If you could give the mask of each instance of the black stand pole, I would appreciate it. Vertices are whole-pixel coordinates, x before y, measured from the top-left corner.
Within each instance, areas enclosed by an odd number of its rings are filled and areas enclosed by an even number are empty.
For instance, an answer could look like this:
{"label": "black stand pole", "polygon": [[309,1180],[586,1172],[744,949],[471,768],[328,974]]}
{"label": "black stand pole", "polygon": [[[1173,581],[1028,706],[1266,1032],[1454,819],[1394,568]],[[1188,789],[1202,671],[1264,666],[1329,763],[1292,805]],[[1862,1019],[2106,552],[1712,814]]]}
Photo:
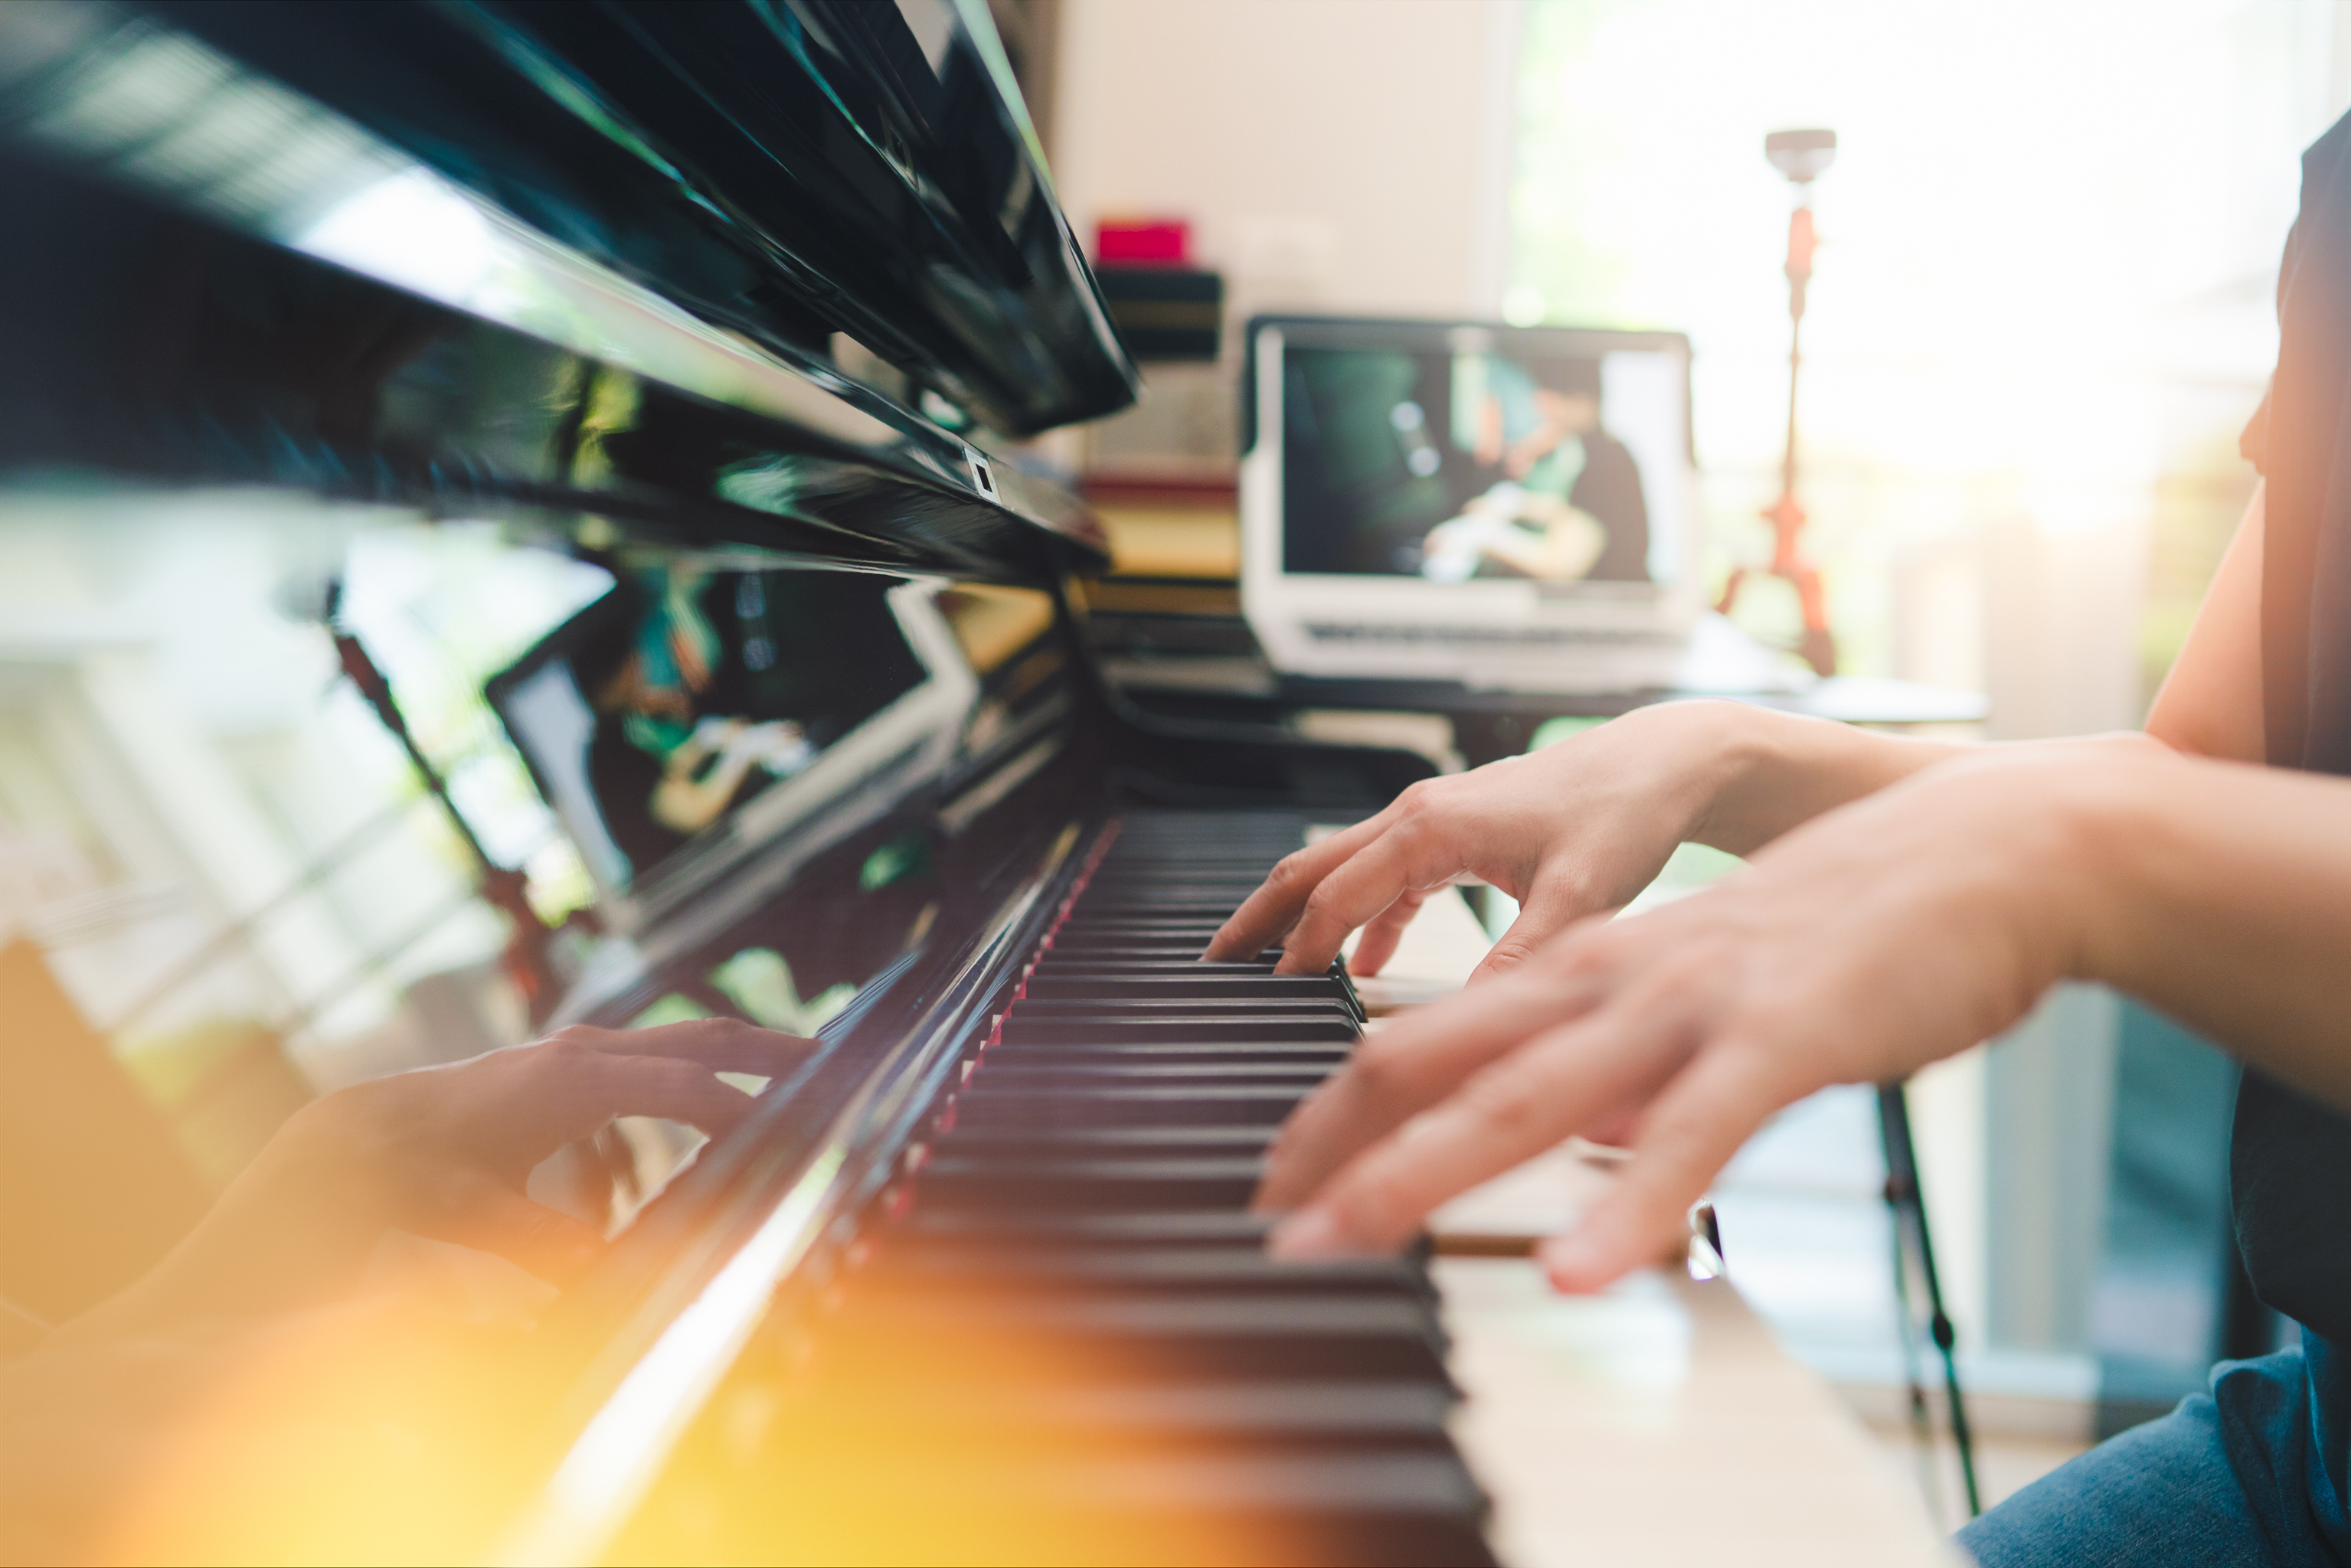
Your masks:
{"label": "black stand pole", "polygon": [[402,748],[420,780],[440,805],[476,866],[483,897],[507,915],[511,928],[503,967],[523,998],[534,1030],[544,1023],[560,997],[560,986],[550,951],[551,932],[529,904],[528,877],[518,870],[501,865],[489,853],[451,797],[446,783],[413,736],[384,675],[356,636],[336,629],[332,634],[343,671]]}
{"label": "black stand pole", "polygon": [[1880,1084],[1877,1091],[1881,1129],[1887,1174],[1885,1193],[1894,1220],[1896,1286],[1902,1316],[1914,1421],[1925,1435],[1927,1401],[1911,1349],[1917,1328],[1909,1299],[1909,1269],[1915,1267],[1927,1297],[1931,1336],[1941,1353],[1951,1427],[1970,1519],[1981,1513],[1970,1432],[1956,1369],[1954,1329],[1944,1309],[1918,1179],[1903,1084]]}
{"label": "black stand pole", "polygon": [[1938,1525],[1945,1523],[1944,1490],[1930,1406],[1925,1386],[1920,1329],[1913,1301],[1904,1228],[1898,1224],[1889,1227],[1890,1261],[1895,1290],[1907,1407],[1921,1488],[1931,1515]]}

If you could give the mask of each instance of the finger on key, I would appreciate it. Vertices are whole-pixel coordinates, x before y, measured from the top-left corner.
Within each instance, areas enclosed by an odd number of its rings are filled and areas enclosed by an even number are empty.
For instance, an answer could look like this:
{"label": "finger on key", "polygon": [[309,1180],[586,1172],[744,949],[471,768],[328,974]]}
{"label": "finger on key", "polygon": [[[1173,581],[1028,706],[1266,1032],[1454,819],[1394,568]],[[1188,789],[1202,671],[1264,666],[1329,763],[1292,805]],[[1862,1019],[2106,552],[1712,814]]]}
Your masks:
{"label": "finger on key", "polygon": [[752,1112],[758,1102],[724,1083],[696,1063],[673,1058],[599,1053],[573,1057],[559,1071],[549,1073],[532,1119],[565,1139],[587,1136],[617,1116],[649,1116],[688,1124],[716,1136],[729,1131]]}
{"label": "finger on key", "polygon": [[1544,1244],[1538,1255],[1556,1289],[1574,1292],[1596,1291],[1679,1244],[1690,1206],[1699,1200],[1715,1176],[1768,1117],[1803,1091],[1771,1071],[1771,1051],[1712,1042],[1667,1086],[1650,1108],[1623,1173],[1573,1230]]}
{"label": "finger on key", "polygon": [[1326,968],[1351,933],[1378,917],[1407,892],[1423,893],[1448,883],[1464,869],[1461,855],[1424,825],[1402,821],[1320,880],[1284,941],[1284,957],[1276,966],[1276,973],[1312,974]]}
{"label": "finger on key", "polygon": [[800,1063],[820,1043],[807,1038],[766,1029],[735,1018],[716,1017],[633,1030],[575,1031],[582,1043],[607,1054],[664,1057],[696,1062],[715,1071],[723,1071],[775,1077]]}
{"label": "finger on key", "polygon": [[1383,813],[1286,856],[1222,925],[1211,940],[1202,957],[1210,962],[1245,961],[1253,958],[1287,933],[1321,880],[1382,831]]}
{"label": "finger on key", "polygon": [[1612,916],[1614,911],[1593,906],[1593,901],[1579,888],[1563,878],[1538,876],[1517,916],[1468,977],[1468,983],[1474,985],[1511,970],[1566,928],[1595,914]]}
{"label": "finger on key", "polygon": [[1419,911],[1427,894],[1409,890],[1363,928],[1354,952],[1348,957],[1347,967],[1351,975],[1367,977],[1376,976],[1395,953],[1405,929]]}
{"label": "finger on key", "polygon": [[1680,1063],[1671,1043],[1677,1026],[1650,1009],[1632,1010],[1621,1005],[1552,1031],[1477,1074],[1437,1107],[1419,1114],[1352,1160],[1302,1207],[1279,1224],[1269,1244],[1275,1257],[1300,1259],[1391,1253],[1409,1240],[1429,1212],[1447,1200],[1557,1145],[1617,1105],[1665,1081]]}
{"label": "finger on key", "polygon": [[1364,1149],[1450,1093],[1479,1071],[1542,1031],[1583,1014],[1604,995],[1604,980],[1592,974],[1561,976],[1523,972],[1404,1016],[1358,1047],[1348,1066],[1293,1111],[1270,1152],[1268,1169],[1253,1205],[1259,1212],[1279,1212],[1304,1202],[1337,1170]]}

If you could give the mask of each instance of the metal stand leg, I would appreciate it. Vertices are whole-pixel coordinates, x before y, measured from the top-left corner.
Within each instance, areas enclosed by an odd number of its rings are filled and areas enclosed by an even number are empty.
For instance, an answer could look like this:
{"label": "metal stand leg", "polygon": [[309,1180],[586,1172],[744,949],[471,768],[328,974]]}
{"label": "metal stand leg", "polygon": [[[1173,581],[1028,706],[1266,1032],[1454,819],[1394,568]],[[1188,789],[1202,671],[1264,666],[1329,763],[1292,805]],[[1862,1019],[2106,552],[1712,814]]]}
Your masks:
{"label": "metal stand leg", "polygon": [[1929,1402],[1926,1392],[1919,1329],[1913,1302],[1903,1228],[1898,1224],[1889,1228],[1890,1260],[1895,1288],[1908,1414],[1914,1442],[1920,1485],[1930,1514],[1938,1526],[1949,1526],[1944,1501],[1944,1490]]}
{"label": "metal stand leg", "polygon": [[1903,1084],[1878,1085],[1879,1113],[1887,1175],[1885,1193],[1895,1226],[1896,1295],[1903,1313],[1906,1356],[1909,1361],[1913,1418],[1923,1429],[1926,1420],[1925,1397],[1911,1351],[1917,1324],[1910,1307],[1909,1273],[1914,1266],[1928,1300],[1930,1334],[1941,1353],[1951,1427],[1970,1518],[1981,1513],[1970,1427],[1956,1368],[1954,1331],[1943,1306],[1920,1190]]}

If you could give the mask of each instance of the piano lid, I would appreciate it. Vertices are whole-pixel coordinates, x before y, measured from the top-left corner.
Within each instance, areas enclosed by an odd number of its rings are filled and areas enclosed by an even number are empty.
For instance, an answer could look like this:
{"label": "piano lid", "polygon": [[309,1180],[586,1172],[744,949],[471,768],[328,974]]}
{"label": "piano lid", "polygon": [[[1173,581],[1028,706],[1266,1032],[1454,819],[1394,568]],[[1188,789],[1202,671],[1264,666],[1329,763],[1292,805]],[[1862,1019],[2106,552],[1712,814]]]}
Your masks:
{"label": "piano lid", "polygon": [[699,4],[350,4],[324,6],[182,2],[152,5],[152,13],[303,92],[512,214],[694,311],[776,348],[821,350],[831,331],[843,331],[990,427],[1018,435],[1112,413],[1133,402],[1138,381],[1058,204],[1003,49],[980,0],[705,0]]}
{"label": "piano lid", "polygon": [[817,353],[717,326],[519,219],[341,115],[182,30],[118,7],[36,3],[0,9],[0,202],[27,216],[0,258],[12,329],[0,342],[0,468],[93,469],[178,484],[270,482],[450,515],[529,508],[685,544],[743,544],[808,559],[1004,582],[1035,582],[1102,563],[1101,530],[1078,504],[837,371]]}

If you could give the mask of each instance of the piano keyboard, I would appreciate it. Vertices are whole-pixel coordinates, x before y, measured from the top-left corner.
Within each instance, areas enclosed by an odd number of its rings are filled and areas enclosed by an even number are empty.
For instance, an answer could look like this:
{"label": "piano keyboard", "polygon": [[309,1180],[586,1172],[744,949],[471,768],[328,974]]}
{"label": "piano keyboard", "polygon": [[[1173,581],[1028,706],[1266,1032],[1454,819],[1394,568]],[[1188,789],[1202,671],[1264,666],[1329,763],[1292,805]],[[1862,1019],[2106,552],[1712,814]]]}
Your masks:
{"label": "piano keyboard", "polygon": [[785,1529],[795,1552],[880,1560],[1481,1564],[1493,1561],[1481,1531],[1487,1503],[1447,1435],[1454,1390],[1428,1273],[1420,1260],[1275,1265],[1260,1250],[1266,1223],[1246,1211],[1271,1135],[1297,1101],[1343,1061],[1361,1031],[1362,1011],[1345,976],[1273,977],[1270,961],[1208,966],[1195,961],[1212,931],[1301,837],[1298,813],[1142,812],[1127,816],[907,1166],[812,1330],[808,1399],[794,1421],[793,1497],[823,1499],[821,1523],[804,1514]]}

